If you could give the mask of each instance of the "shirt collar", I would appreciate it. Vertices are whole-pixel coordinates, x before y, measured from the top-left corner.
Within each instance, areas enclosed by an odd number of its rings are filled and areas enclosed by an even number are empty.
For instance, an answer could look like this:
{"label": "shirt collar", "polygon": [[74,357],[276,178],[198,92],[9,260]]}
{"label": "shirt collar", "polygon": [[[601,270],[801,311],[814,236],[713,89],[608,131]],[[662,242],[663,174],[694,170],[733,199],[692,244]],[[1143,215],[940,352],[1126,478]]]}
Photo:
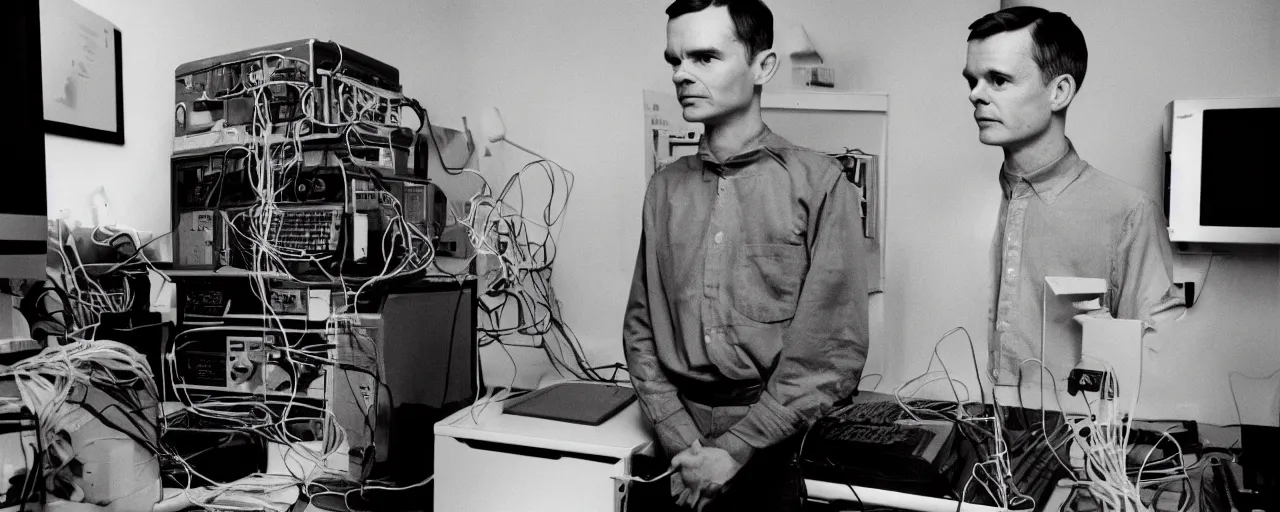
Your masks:
{"label": "shirt collar", "polygon": [[1080,176],[1087,164],[1078,155],[1069,139],[1066,153],[1054,161],[1040,168],[1022,175],[1009,173],[1002,164],[1000,176],[1000,181],[1005,198],[1010,198],[1019,183],[1025,182],[1039,198],[1047,204],[1051,204]]}
{"label": "shirt collar", "polygon": [[703,181],[713,180],[725,170],[735,170],[747,167],[767,156],[772,158],[782,164],[783,160],[777,149],[790,146],[790,142],[775,133],[766,124],[757,135],[748,140],[741,151],[722,161],[718,160],[712,152],[709,146],[709,137],[704,136],[700,142],[698,154],[703,166]]}

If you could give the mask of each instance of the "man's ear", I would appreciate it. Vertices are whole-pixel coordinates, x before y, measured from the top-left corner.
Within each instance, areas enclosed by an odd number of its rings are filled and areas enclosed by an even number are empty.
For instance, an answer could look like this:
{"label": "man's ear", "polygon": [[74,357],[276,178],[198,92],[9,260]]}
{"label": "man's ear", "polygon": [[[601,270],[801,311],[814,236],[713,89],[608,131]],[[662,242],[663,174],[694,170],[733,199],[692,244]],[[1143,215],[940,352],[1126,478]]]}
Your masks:
{"label": "man's ear", "polygon": [[1070,74],[1064,74],[1055,78],[1051,85],[1051,110],[1056,113],[1064,111],[1072,102],[1077,91],[1077,85],[1075,80]]}
{"label": "man's ear", "polygon": [[762,86],[771,80],[777,72],[779,65],[779,60],[776,53],[773,49],[767,49],[758,53],[753,60],[753,68],[755,75],[754,83],[758,86]]}

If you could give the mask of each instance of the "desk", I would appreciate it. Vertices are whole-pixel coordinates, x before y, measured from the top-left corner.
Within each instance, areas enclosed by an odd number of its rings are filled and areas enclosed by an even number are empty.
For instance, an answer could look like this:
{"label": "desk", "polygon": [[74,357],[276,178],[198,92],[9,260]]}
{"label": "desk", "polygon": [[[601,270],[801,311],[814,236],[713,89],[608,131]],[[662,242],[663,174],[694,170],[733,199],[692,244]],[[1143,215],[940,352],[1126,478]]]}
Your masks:
{"label": "desk", "polygon": [[653,453],[652,432],[636,401],[598,427],[520,416],[502,414],[503,402],[465,408],[435,425],[435,453],[434,510],[461,512],[477,511],[588,512],[621,511],[626,488],[611,478],[629,475],[631,455]]}
{"label": "desk", "polygon": [[[838,501],[852,503],[857,503],[860,497],[862,503],[868,506],[882,506],[922,512],[956,512],[958,503],[953,500],[921,496],[887,490],[856,486],[852,486],[857,493],[856,497],[848,485],[814,480],[805,480],[809,498],[830,502]],[[1038,510],[1057,511],[1070,494],[1070,488],[1057,486],[1043,507],[1037,507]],[[958,508],[963,512],[1002,512],[1001,508],[965,503]]]}
{"label": "desk", "polygon": [[[861,503],[868,506],[882,506],[922,512],[957,512],[957,502],[953,500],[921,496],[893,491],[857,486],[851,487],[845,484],[806,479],[805,483],[809,498],[830,502],[836,502]],[[972,512],[1001,512],[1000,508],[966,503],[958,510]]]}

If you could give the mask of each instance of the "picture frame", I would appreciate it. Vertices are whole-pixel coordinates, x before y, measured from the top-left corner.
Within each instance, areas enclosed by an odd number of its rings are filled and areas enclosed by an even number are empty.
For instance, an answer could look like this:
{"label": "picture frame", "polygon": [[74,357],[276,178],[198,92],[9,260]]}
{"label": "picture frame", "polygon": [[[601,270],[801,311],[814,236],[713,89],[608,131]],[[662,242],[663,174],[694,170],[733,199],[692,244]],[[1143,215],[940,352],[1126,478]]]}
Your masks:
{"label": "picture frame", "polygon": [[40,15],[41,67],[44,113],[44,133],[118,145],[125,144],[122,54],[122,33],[114,24],[71,0],[39,0]]}

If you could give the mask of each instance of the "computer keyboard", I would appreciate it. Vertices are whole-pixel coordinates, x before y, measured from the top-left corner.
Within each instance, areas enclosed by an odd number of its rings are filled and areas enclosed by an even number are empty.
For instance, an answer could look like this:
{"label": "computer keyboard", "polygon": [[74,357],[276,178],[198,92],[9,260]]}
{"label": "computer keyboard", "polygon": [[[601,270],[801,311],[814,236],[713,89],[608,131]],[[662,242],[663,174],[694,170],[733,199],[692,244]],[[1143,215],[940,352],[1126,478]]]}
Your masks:
{"label": "computer keyboard", "polygon": [[832,412],[829,416],[838,418],[843,422],[876,425],[892,425],[898,420],[905,416],[902,407],[895,401],[868,401],[851,403]]}
{"label": "computer keyboard", "polygon": [[843,443],[869,445],[863,448],[876,449],[906,449],[913,452],[915,447],[928,442],[932,437],[932,432],[923,429],[893,425],[888,426],[859,424],[843,422],[839,422],[827,428],[823,435],[829,440]]}
{"label": "computer keyboard", "polygon": [[808,433],[801,457],[802,467],[806,478],[908,492],[930,496],[941,496],[950,492],[949,477],[953,474],[955,454],[951,449],[954,429],[952,424],[945,421],[911,421],[897,401],[889,397],[877,400],[873,397],[861,397],[860,401],[834,410],[816,422]]}
{"label": "computer keyboard", "polygon": [[342,223],[341,210],[337,209],[306,208],[298,209],[277,210],[272,213],[270,228],[270,236],[276,247],[312,252],[337,251]]}

